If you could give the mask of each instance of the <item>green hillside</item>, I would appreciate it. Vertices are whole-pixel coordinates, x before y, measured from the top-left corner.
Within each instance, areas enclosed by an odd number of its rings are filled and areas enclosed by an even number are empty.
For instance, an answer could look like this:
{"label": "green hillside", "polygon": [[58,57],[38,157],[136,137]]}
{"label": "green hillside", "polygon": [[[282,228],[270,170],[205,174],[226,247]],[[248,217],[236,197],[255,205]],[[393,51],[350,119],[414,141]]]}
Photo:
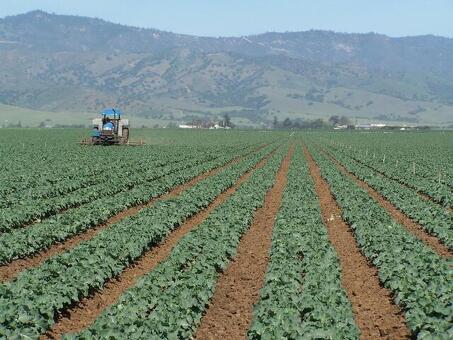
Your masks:
{"label": "green hillside", "polygon": [[46,119],[75,125],[86,120],[84,115],[67,114],[71,112],[98,112],[105,107],[118,106],[131,115],[145,119],[145,123],[165,125],[172,121],[181,122],[207,116],[213,119],[227,113],[240,125],[270,125],[274,118],[321,118],[336,114],[348,116],[357,121],[374,121],[395,123],[448,125],[453,123],[453,61],[450,57],[453,53],[453,39],[430,36],[391,38],[376,34],[342,34],[324,31],[273,33],[237,38],[205,38],[124,26],[90,18],[56,15],[36,11],[22,15],[0,19],[0,102],[11,106],[31,109],[35,111],[4,109],[1,118],[11,121],[35,121],[39,123]]}

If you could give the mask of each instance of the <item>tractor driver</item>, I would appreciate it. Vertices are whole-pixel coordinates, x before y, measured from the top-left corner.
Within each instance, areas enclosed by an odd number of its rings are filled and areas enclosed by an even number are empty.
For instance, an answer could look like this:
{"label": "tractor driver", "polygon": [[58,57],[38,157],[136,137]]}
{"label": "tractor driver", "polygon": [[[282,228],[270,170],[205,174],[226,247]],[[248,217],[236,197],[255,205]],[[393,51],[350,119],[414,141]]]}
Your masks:
{"label": "tractor driver", "polygon": [[112,130],[114,129],[114,125],[113,122],[109,121],[111,120],[107,118],[106,121],[106,122],[103,126],[103,130]]}

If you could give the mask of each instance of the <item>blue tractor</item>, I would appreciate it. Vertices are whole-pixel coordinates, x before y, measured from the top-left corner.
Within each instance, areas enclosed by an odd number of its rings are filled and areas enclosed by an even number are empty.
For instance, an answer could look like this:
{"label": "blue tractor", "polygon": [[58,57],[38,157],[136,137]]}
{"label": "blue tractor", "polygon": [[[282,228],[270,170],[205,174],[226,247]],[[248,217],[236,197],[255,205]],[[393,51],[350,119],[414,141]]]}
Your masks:
{"label": "blue tractor", "polygon": [[[91,138],[88,138],[82,141],[81,144],[88,145],[136,145],[139,143],[131,143],[129,140],[129,120],[122,118],[122,111],[114,108],[109,109],[105,109],[101,114],[101,117],[93,119],[93,123],[91,133]],[[144,144],[141,141],[140,144]]]}

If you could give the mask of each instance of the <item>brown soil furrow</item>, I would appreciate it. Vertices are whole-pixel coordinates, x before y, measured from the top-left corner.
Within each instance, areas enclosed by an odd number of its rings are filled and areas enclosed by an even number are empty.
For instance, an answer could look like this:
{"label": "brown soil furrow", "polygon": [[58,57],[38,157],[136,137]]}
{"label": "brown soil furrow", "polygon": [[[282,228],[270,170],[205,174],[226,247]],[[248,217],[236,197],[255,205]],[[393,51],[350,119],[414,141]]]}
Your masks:
{"label": "brown soil furrow", "polygon": [[142,255],[133,265],[128,267],[117,277],[107,282],[104,286],[102,290],[97,291],[91,296],[82,300],[74,306],[61,314],[52,328],[40,338],[44,339],[60,339],[62,334],[80,332],[94,322],[97,317],[110,305],[115,303],[123,292],[134,285],[138,278],[153,270],[159,263],[166,259],[174,247],[182,237],[195,228],[205,220],[213,210],[225,201],[237,190],[239,186],[249,178],[255,170],[261,168],[274,153],[274,151],[261,160],[254,168],[246,173],[231,187],[219,195],[215,199],[207,208],[188,219],[178,228],[168,235],[162,244],[158,245]]}
{"label": "brown soil furrow", "polygon": [[306,147],[304,147],[304,152],[309,165],[310,173],[315,183],[315,188],[320,201],[323,220],[327,227],[329,238],[339,257],[341,268],[341,281],[344,288],[352,305],[356,323],[361,333],[361,339],[374,339],[378,338],[393,339],[405,339],[410,338],[410,333],[406,325],[403,312],[393,301],[391,292],[382,286],[379,280],[377,269],[368,262],[366,258],[360,251],[350,227],[343,221],[341,211],[331,192],[328,184],[321,176],[320,169],[311,156]]}
{"label": "brown soil furrow", "polygon": [[369,195],[381,205],[392,217],[395,220],[425,244],[435,251],[439,255],[446,258],[453,258],[453,252],[446,246],[436,237],[427,233],[422,227],[399,210],[390,202],[367,183],[359,178],[351,172],[336,159],[332,156],[324,151],[323,152],[337,167],[340,171],[354,180],[361,187],[367,191]]}
{"label": "brown soil furrow", "polygon": [[37,266],[51,257],[58,255],[73,248],[82,242],[89,240],[97,235],[97,234],[111,225],[120,221],[127,217],[135,215],[141,210],[152,205],[161,200],[178,195],[185,190],[206,178],[214,175],[226,168],[238,162],[246,156],[240,156],[222,166],[199,175],[185,183],[177,186],[167,193],[151,200],[143,204],[129,208],[117,214],[104,223],[91,228],[81,233],[67,239],[66,241],[52,245],[47,249],[37,253],[29,257],[15,260],[8,264],[0,266],[0,282],[10,281],[17,277],[23,271]]}
{"label": "brown soil furrow", "polygon": [[263,207],[256,211],[250,228],[241,239],[236,257],[220,277],[217,283],[214,295],[208,308],[195,335],[196,339],[232,339],[245,338],[252,319],[253,305],[259,300],[259,293],[263,283],[269,260],[269,251],[271,244],[274,221],[281,204],[282,195],[287,181],[287,174],[294,147],[292,146],[278,171],[274,185],[266,194]]}

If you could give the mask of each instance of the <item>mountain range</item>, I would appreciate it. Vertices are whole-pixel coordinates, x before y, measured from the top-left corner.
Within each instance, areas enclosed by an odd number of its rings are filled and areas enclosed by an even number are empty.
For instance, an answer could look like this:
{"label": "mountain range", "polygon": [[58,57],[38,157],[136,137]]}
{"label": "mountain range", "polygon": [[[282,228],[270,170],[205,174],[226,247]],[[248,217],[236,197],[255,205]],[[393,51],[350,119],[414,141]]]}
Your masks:
{"label": "mountain range", "polygon": [[201,37],[120,25],[92,18],[51,14],[40,10],[0,19],[0,104],[49,112],[96,112],[107,106],[118,106],[128,113],[146,118],[168,121],[187,121],[200,117],[219,116],[227,112],[237,124],[248,125],[270,124],[274,119],[295,118],[310,119],[340,114],[361,121],[400,122],[414,124],[453,124],[453,39],[428,35],[422,36],[395,38],[373,33],[365,34],[350,34],[316,30],[301,32],[271,33],[239,37]]}

